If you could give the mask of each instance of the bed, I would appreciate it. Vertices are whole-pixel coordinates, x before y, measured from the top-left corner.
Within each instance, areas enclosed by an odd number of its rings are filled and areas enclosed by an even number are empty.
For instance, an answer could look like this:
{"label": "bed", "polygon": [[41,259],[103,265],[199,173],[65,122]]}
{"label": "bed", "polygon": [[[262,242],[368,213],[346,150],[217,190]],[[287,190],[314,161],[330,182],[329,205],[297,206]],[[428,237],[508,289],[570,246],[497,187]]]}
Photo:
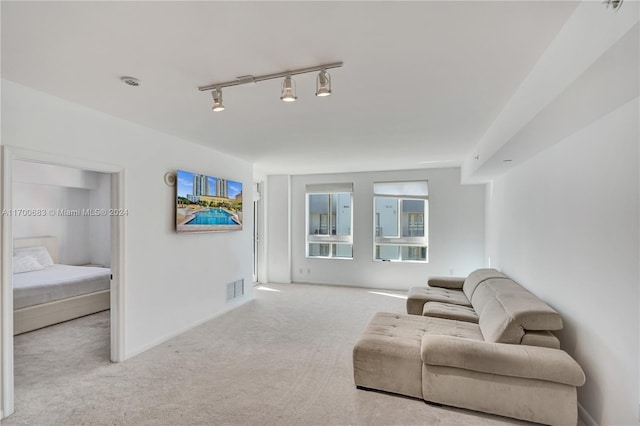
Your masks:
{"label": "bed", "polygon": [[13,280],[14,320],[14,335],[22,333],[105,310],[110,309],[110,291],[111,271],[107,268],[91,266],[75,266],[58,264],[58,243],[56,237],[14,239],[14,269]]}

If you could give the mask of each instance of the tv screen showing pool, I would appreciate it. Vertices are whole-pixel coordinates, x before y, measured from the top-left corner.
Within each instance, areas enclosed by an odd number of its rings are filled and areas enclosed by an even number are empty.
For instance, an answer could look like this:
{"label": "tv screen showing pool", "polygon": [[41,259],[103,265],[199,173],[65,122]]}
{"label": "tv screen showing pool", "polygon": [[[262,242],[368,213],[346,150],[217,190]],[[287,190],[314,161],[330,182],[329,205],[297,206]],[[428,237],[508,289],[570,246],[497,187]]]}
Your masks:
{"label": "tv screen showing pool", "polygon": [[242,230],[242,183],[231,180],[190,172],[178,170],[177,177],[176,229],[178,233],[223,231]]}

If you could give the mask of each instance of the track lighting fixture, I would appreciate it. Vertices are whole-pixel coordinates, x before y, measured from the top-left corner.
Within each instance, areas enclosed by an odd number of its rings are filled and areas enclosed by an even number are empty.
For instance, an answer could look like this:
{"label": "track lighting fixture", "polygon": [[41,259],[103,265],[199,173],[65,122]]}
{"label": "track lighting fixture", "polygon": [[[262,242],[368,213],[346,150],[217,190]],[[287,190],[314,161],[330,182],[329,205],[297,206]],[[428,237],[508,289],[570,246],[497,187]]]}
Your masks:
{"label": "track lighting fixture", "polygon": [[326,69],[338,68],[343,66],[343,62],[335,62],[321,65],[259,76],[246,75],[237,77],[235,80],[199,87],[199,91],[212,91],[213,101],[214,99],[213,111],[224,111],[221,88],[247,84],[255,84],[260,81],[284,78],[281,87],[281,94],[280,99],[286,102],[292,102],[297,100],[296,91],[296,84],[292,77],[294,75],[309,73],[319,71],[316,81],[316,96],[327,96],[331,94],[331,78]]}
{"label": "track lighting fixture", "polygon": [[323,68],[318,75],[316,81],[316,96],[329,96],[331,93],[331,82],[330,75]]}
{"label": "track lighting fixture", "polygon": [[221,89],[217,88],[212,92],[212,94],[214,103],[212,109],[213,111],[217,112],[222,111],[225,109],[222,103],[222,93]]}
{"label": "track lighting fixture", "polygon": [[292,80],[291,76],[286,76],[282,84],[281,95],[280,99],[286,102],[293,102],[297,100],[297,96],[295,94],[295,81]]}

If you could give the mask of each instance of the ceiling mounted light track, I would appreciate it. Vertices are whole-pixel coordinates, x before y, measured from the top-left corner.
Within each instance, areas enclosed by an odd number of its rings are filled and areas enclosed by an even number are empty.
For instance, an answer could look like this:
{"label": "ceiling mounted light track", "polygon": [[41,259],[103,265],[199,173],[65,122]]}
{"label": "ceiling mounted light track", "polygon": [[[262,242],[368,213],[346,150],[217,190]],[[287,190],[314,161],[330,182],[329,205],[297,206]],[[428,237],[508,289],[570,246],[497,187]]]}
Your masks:
{"label": "ceiling mounted light track", "polygon": [[258,76],[247,75],[237,77],[235,80],[199,87],[199,91],[212,91],[214,102],[213,111],[220,111],[224,110],[222,103],[222,88],[248,84],[255,84],[261,81],[284,78],[281,88],[281,94],[280,99],[286,102],[292,102],[297,100],[295,82],[290,76],[315,72],[319,72],[316,81],[316,96],[323,97],[331,94],[331,78],[326,69],[338,68],[343,66],[343,62],[336,62],[316,66],[269,74]]}

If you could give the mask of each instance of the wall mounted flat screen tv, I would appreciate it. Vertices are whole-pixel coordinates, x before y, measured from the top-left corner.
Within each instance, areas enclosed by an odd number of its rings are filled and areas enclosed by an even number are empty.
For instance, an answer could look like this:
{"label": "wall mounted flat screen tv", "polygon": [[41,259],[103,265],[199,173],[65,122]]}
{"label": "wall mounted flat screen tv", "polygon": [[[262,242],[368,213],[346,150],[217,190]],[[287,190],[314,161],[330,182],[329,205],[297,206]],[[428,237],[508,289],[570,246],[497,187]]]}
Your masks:
{"label": "wall mounted flat screen tv", "polygon": [[176,229],[178,233],[212,232],[223,231],[233,231],[242,229],[242,183],[230,180],[186,171],[178,170],[177,174]]}

